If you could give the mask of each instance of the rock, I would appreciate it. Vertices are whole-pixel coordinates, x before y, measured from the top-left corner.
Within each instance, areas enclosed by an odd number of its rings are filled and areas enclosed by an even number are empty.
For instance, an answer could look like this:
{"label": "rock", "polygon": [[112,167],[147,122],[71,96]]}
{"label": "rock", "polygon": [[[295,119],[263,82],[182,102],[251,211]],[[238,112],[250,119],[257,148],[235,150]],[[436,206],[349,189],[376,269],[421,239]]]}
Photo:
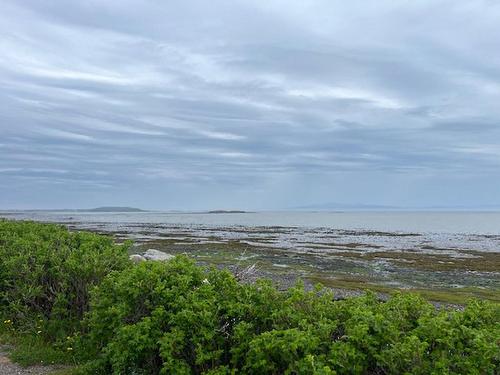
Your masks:
{"label": "rock", "polygon": [[143,255],[144,258],[148,260],[159,261],[164,261],[172,259],[174,256],[158,250],[154,249],[148,249]]}
{"label": "rock", "polygon": [[131,254],[129,258],[132,262],[137,263],[141,262],[146,260],[146,258],[139,254]]}

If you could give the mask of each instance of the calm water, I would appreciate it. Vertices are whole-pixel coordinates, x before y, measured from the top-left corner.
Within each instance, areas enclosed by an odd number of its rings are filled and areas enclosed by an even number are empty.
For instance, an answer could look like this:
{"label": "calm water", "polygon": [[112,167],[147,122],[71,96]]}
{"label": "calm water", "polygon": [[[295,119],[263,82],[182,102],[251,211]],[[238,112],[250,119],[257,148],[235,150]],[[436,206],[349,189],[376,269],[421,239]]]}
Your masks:
{"label": "calm water", "polygon": [[249,243],[266,241],[269,246],[301,251],[309,251],[312,245],[320,245],[332,242],[366,244],[365,248],[382,247],[387,250],[415,249],[419,251],[428,252],[430,246],[445,250],[472,250],[494,252],[500,252],[500,212],[270,212],[209,214],[204,213],[143,212],[137,213],[88,213],[80,212],[24,211],[22,212],[4,212],[1,216],[19,219],[29,219],[67,224],[73,228],[125,233],[131,238],[148,240],[161,236],[176,237],[180,239],[187,237],[194,237],[203,242],[213,237],[228,240],[243,240]]}
{"label": "calm water", "polygon": [[141,223],[219,226],[244,226],[249,227],[268,226],[344,229],[349,230],[367,230],[395,232],[440,233],[485,234],[500,235],[500,212],[262,212],[235,214],[226,213],[218,214],[187,213],[151,212],[129,213],[89,213],[75,212],[26,211],[22,212],[0,212],[0,216],[6,216],[56,222],[130,223]]}

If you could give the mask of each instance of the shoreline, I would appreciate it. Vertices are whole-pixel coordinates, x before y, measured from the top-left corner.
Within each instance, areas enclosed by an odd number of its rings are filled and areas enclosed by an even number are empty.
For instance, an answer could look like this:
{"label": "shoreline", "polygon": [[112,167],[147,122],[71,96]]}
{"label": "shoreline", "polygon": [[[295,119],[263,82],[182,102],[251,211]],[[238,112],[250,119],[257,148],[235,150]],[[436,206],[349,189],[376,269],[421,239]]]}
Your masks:
{"label": "shoreline", "polygon": [[[251,266],[256,263],[260,275],[282,285],[293,285],[298,278],[310,285],[320,283],[336,291],[341,296],[359,295],[363,290],[371,290],[385,297],[398,290],[419,292],[428,299],[453,304],[464,304],[471,296],[500,302],[500,252],[441,247],[427,241],[427,237],[419,233],[382,232],[363,230],[308,229],[285,227],[197,226],[178,224],[102,222],[78,222],[73,220],[56,222],[73,230],[85,230],[108,235],[119,241],[130,239],[135,242],[131,252],[140,252],[152,248],[174,255],[183,254],[190,256],[199,264],[230,268]],[[499,236],[485,235],[485,239],[495,244]]]}

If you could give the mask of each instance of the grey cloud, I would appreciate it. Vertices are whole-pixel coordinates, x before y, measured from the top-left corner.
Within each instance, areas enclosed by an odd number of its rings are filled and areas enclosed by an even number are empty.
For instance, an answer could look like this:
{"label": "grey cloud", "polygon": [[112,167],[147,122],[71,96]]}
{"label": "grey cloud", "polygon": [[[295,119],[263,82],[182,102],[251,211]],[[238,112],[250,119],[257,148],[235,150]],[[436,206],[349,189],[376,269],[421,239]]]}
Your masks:
{"label": "grey cloud", "polygon": [[[0,6],[0,154],[0,206],[75,206],[74,200],[84,206],[134,203],[151,208],[202,208],[219,207],[280,208],[324,200],[412,206],[439,203],[443,190],[474,203],[477,196],[500,204],[500,195],[482,193],[481,183],[500,184],[499,150],[500,134],[500,50],[498,42],[500,8],[496,2],[425,1],[416,3],[383,0],[374,5],[362,1],[266,2],[229,1],[161,2],[126,1],[91,1],[4,1]],[[397,180],[407,191],[390,197],[384,192]],[[37,186],[44,190],[44,201],[36,202],[30,191]],[[473,175],[477,185],[459,183]]]}

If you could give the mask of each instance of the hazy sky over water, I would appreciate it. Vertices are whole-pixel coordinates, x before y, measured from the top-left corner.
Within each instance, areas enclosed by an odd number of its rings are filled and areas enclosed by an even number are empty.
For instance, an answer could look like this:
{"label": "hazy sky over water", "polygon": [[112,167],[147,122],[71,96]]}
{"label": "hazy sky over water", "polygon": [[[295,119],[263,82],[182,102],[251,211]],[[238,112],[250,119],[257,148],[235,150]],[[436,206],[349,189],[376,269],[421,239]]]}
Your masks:
{"label": "hazy sky over water", "polygon": [[219,208],[272,209],[330,202],[410,206],[460,205],[469,206],[500,205],[500,1],[331,1],[130,1],[46,1],[0,0],[0,208],[50,208],[125,205],[162,209],[196,209]]}

